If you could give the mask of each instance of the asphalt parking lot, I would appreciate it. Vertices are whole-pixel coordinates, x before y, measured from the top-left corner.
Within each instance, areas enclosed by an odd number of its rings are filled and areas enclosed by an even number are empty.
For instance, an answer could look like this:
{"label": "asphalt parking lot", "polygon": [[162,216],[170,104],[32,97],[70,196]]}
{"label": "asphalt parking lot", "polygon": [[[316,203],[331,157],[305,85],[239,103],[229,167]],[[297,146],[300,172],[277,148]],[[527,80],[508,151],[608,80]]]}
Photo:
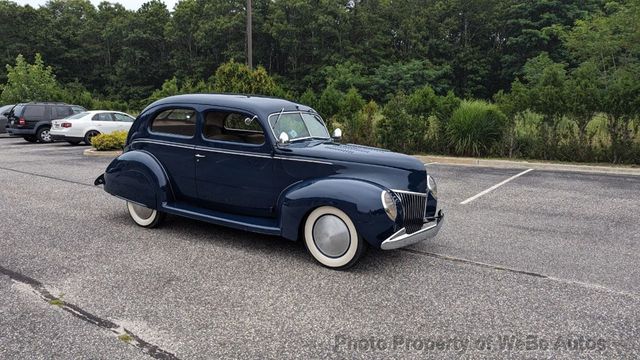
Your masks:
{"label": "asphalt parking lot", "polygon": [[[111,160],[82,156],[83,148],[62,143],[31,144],[19,139],[2,138],[0,146],[0,358],[183,359],[240,358],[450,358],[603,359],[640,357],[640,176],[501,169],[431,164],[426,167],[438,181],[441,205],[447,212],[446,223],[437,238],[401,251],[370,251],[358,266],[346,272],[332,271],[315,264],[301,244],[170,216],[161,228],[149,230],[135,226],[128,216],[123,202],[91,184]],[[514,179],[479,197],[474,196],[518,174]]]}

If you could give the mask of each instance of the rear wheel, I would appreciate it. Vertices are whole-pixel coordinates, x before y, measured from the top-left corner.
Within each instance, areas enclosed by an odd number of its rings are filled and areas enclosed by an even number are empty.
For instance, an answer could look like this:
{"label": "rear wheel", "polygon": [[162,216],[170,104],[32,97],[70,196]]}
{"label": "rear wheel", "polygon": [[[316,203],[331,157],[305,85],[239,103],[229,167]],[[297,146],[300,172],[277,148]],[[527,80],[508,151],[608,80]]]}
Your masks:
{"label": "rear wheel", "polygon": [[157,210],[148,208],[138,204],[127,201],[127,207],[129,214],[135,223],[140,226],[148,228],[152,228],[157,227],[161,223],[166,214]]}
{"label": "rear wheel", "polygon": [[91,139],[95,136],[101,134],[97,131],[93,130],[86,132],[84,139],[85,144],[89,145],[93,145],[91,143]]}
{"label": "rear wheel", "polygon": [[52,142],[52,140],[50,134],[50,128],[45,126],[38,129],[36,136],[37,140],[44,143],[48,143]]}
{"label": "rear wheel", "polygon": [[359,235],[353,223],[347,214],[337,208],[329,206],[322,206],[312,211],[307,218],[304,225],[304,239],[306,248],[316,261],[327,267],[334,269],[346,269],[354,265],[362,255],[366,248],[366,244]]}
{"label": "rear wheel", "polygon": [[26,136],[22,137],[27,141],[33,143],[37,142],[37,138],[34,136]]}

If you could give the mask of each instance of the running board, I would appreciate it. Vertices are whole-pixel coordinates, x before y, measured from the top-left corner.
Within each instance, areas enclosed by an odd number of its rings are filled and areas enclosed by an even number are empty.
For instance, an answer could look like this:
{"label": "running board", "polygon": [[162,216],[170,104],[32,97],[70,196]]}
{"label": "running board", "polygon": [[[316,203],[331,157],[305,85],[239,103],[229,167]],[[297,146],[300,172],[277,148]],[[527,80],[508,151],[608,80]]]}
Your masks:
{"label": "running board", "polygon": [[182,203],[164,203],[161,210],[168,213],[186,217],[193,219],[242,230],[254,232],[263,234],[281,236],[281,230],[278,226],[278,220],[266,218],[231,214],[198,207]]}

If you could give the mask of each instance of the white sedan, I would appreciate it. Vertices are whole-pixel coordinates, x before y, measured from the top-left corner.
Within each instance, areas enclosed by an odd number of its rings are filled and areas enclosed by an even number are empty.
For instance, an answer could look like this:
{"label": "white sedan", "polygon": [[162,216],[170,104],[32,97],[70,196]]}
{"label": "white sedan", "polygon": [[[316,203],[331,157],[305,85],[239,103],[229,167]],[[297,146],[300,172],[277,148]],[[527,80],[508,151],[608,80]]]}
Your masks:
{"label": "white sedan", "polygon": [[128,114],[114,111],[86,111],[58,120],[53,120],[50,132],[52,140],[60,140],[69,142],[71,144],[76,145],[83,141],[86,145],[91,145],[91,138],[102,133],[109,133],[120,130],[128,132],[135,118]]}

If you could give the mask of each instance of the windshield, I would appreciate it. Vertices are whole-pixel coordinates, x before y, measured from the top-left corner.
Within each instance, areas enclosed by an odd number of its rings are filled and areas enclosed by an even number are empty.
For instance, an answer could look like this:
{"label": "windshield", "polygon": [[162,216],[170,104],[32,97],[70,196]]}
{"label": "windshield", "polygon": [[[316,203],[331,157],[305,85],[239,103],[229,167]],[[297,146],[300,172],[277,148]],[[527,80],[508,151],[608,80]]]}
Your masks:
{"label": "windshield", "polygon": [[89,114],[86,112],[82,112],[80,113],[76,113],[78,114],[71,115],[65,118],[66,119],[78,119],[83,117]]}
{"label": "windshield", "polygon": [[286,133],[291,141],[313,138],[328,139],[330,138],[329,133],[323,121],[319,115],[313,113],[297,112],[290,112],[286,113],[276,113],[269,116],[269,123],[273,131],[274,135],[278,138],[282,132]]}

